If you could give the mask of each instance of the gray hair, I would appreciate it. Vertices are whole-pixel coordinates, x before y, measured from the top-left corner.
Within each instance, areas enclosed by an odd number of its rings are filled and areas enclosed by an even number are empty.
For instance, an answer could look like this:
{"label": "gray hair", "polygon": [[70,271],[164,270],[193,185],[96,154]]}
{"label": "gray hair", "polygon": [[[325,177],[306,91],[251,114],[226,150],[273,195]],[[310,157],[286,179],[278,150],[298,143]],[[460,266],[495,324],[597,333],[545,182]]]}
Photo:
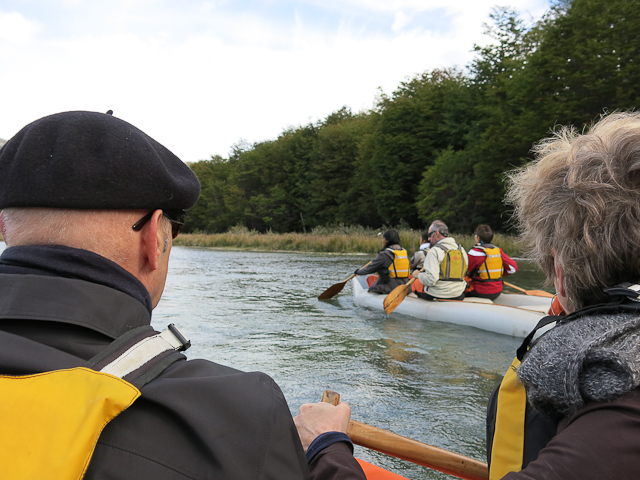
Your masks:
{"label": "gray hair", "polygon": [[433,230],[435,230],[441,233],[445,237],[449,235],[449,231],[447,226],[443,221],[439,220],[434,220],[431,225],[433,228]]}
{"label": "gray hair", "polygon": [[[66,245],[91,251],[97,253],[120,263],[122,253],[118,253],[118,248],[125,234],[136,235],[131,227],[140,215],[134,211],[122,210],[87,210],[36,208],[6,208],[1,211],[5,229],[5,241],[8,246],[19,245]],[[169,220],[163,216],[161,226],[164,236],[164,251],[168,248],[171,237],[171,225]]]}
{"label": "gray hair", "polygon": [[578,134],[573,127],[562,128],[555,135],[540,142],[534,149],[536,161],[510,174],[507,201],[515,205],[515,216],[521,230],[523,241],[530,255],[545,273],[549,285],[555,278],[554,259],[564,270],[564,283],[570,309],[574,310],[608,299],[603,289],[625,281],[636,282],[640,281],[640,113],[615,113],[604,117],[584,134]]}

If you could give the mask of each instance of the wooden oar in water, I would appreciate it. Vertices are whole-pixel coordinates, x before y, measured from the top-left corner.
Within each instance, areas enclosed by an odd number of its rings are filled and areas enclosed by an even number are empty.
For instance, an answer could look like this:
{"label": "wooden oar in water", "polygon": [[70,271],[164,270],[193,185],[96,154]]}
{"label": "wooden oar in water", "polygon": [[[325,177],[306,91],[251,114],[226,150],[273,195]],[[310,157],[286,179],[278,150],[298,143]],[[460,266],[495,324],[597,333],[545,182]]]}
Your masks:
{"label": "wooden oar in water", "polygon": [[[384,309],[387,314],[389,314],[397,308],[411,291],[411,287],[412,283],[417,279],[412,277],[406,284],[400,285],[390,292],[385,298],[383,302]],[[419,271],[423,272],[424,268]]]}
{"label": "wooden oar in water", "polygon": [[[324,291],[318,298],[320,300],[330,299],[342,291],[346,283],[350,280],[356,276],[356,274],[351,274],[345,281],[337,283],[333,285]],[[369,262],[361,268],[364,268],[371,264],[371,262]]]}
{"label": "wooden oar in water", "polygon": [[554,297],[554,295],[548,292],[541,290],[526,290],[522,288],[515,285],[509,283],[503,280],[504,285],[505,285],[516,290],[523,292],[527,295],[536,296],[548,297],[550,298]]}
{"label": "wooden oar in water", "polygon": [[[465,480],[488,480],[488,467],[486,463],[399,435],[350,419],[347,432],[353,443],[398,458],[449,474]],[[322,401],[335,405],[339,404],[339,393],[326,389],[322,396]]]}

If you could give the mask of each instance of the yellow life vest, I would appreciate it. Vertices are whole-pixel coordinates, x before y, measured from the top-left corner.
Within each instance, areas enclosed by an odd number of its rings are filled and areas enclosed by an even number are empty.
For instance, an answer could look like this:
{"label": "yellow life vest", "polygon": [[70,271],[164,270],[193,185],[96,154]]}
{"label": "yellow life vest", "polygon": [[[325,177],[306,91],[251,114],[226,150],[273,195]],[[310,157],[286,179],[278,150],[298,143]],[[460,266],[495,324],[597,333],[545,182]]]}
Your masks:
{"label": "yellow life vest", "polygon": [[508,472],[518,472],[522,470],[525,456],[530,460],[538,455],[535,445],[531,444],[525,453],[525,429],[529,429],[529,439],[536,437],[538,446],[542,442],[547,443],[555,433],[555,429],[557,425],[553,425],[553,432],[549,431],[550,419],[543,421],[539,418],[528,418],[526,392],[525,388],[517,376],[517,370],[520,366],[520,362],[536,332],[541,328],[557,321],[558,317],[554,316],[547,316],[540,320],[534,329],[525,339],[518,349],[517,354],[499,386],[496,403],[496,410],[491,449],[489,480],[495,480],[502,479]]}
{"label": "yellow life vest", "polygon": [[477,245],[474,247],[483,251],[486,255],[485,260],[482,265],[478,269],[478,275],[473,279],[484,281],[497,281],[502,278],[503,268],[502,256],[501,255],[500,248],[490,244],[484,245]]}
{"label": "yellow life vest", "polygon": [[398,250],[386,249],[394,254],[394,258],[392,263],[389,267],[389,276],[392,278],[405,278],[409,277],[410,273],[410,268],[407,250],[403,249]]}
{"label": "yellow life vest", "polygon": [[[80,480],[85,473],[102,430],[115,417],[130,406],[140,395],[140,388],[158,375],[169,365],[183,356],[174,351],[188,348],[188,342],[172,324],[169,330],[155,335],[151,327],[140,327],[123,335],[87,364],[92,366],[106,363],[99,372],[86,366],[22,376],[0,376],[0,479],[29,480],[48,478],[59,480]],[[118,353],[122,353],[113,360],[113,352]],[[124,380],[125,375],[132,382]]]}
{"label": "yellow life vest", "polygon": [[462,246],[459,243],[457,249],[450,249],[438,243],[434,246],[441,248],[445,253],[444,257],[440,265],[440,269],[439,280],[444,281],[464,281],[467,268],[467,264],[462,250]]}
{"label": "yellow life vest", "polygon": [[515,358],[505,375],[499,388],[497,400],[497,413],[491,455],[489,480],[497,480],[503,478],[508,472],[517,472],[522,469],[524,446],[526,399],[526,392],[524,387],[517,376],[517,369],[521,362]]}

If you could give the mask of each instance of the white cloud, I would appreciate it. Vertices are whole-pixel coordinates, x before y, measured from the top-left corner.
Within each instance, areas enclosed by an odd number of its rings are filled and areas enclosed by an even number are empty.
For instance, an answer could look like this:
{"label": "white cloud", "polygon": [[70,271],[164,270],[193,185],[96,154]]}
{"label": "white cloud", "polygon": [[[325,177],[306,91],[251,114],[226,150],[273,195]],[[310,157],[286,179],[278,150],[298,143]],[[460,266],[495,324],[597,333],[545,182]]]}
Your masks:
{"label": "white cloud", "polygon": [[[242,138],[251,142],[277,138],[284,128],[320,119],[347,104],[355,112],[371,108],[380,87],[389,94],[403,79],[432,68],[466,65],[472,56],[473,44],[482,40],[482,27],[493,4],[488,0],[460,1],[447,19],[435,23],[451,25],[452,29],[430,29],[428,24],[421,24],[416,12],[427,4],[430,8],[445,7],[444,1],[383,1],[347,0],[342,8],[350,13],[338,16],[322,11],[327,16],[320,21],[305,9],[311,2],[297,1],[296,8],[274,18],[254,9],[229,10],[236,2],[188,2],[177,5],[164,0],[145,1],[141,10],[138,2],[96,2],[102,9],[92,10],[94,2],[77,2],[72,10],[58,11],[55,21],[39,17],[36,10],[0,15],[0,84],[2,88],[0,137],[7,139],[29,122],[49,113],[77,109],[104,111],[112,108],[116,115],[141,128],[186,161],[205,159],[214,154],[228,155],[231,146]],[[2,24],[9,14],[24,25],[11,35],[14,44],[5,39]],[[361,18],[376,19],[375,28]]]}
{"label": "white cloud", "polygon": [[411,17],[407,15],[402,11],[398,11],[400,12],[396,12],[394,21],[392,27],[392,32],[397,33],[404,29],[411,21]]}
{"label": "white cloud", "polygon": [[21,46],[28,45],[31,41],[38,28],[36,24],[27,20],[20,14],[16,12],[5,13],[0,11],[0,42],[7,42],[14,45]]}

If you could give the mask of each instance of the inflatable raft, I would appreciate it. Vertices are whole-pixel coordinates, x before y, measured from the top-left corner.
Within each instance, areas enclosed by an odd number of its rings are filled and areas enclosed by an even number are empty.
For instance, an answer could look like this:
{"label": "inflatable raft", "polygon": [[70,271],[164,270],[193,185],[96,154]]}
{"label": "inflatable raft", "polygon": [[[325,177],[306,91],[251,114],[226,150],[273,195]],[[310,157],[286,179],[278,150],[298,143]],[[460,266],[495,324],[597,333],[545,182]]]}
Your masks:
{"label": "inflatable raft", "polygon": [[[425,320],[436,321],[475,327],[480,329],[511,336],[524,338],[533,329],[540,319],[546,315],[551,303],[551,298],[538,296],[507,293],[502,293],[495,301],[479,298],[466,298],[462,301],[427,301],[419,298],[413,294],[408,295],[392,314],[398,313]],[[385,295],[369,293],[366,276],[358,276],[352,279],[354,303],[359,306],[380,310],[384,310],[383,303]],[[539,334],[551,326],[541,330]]]}

